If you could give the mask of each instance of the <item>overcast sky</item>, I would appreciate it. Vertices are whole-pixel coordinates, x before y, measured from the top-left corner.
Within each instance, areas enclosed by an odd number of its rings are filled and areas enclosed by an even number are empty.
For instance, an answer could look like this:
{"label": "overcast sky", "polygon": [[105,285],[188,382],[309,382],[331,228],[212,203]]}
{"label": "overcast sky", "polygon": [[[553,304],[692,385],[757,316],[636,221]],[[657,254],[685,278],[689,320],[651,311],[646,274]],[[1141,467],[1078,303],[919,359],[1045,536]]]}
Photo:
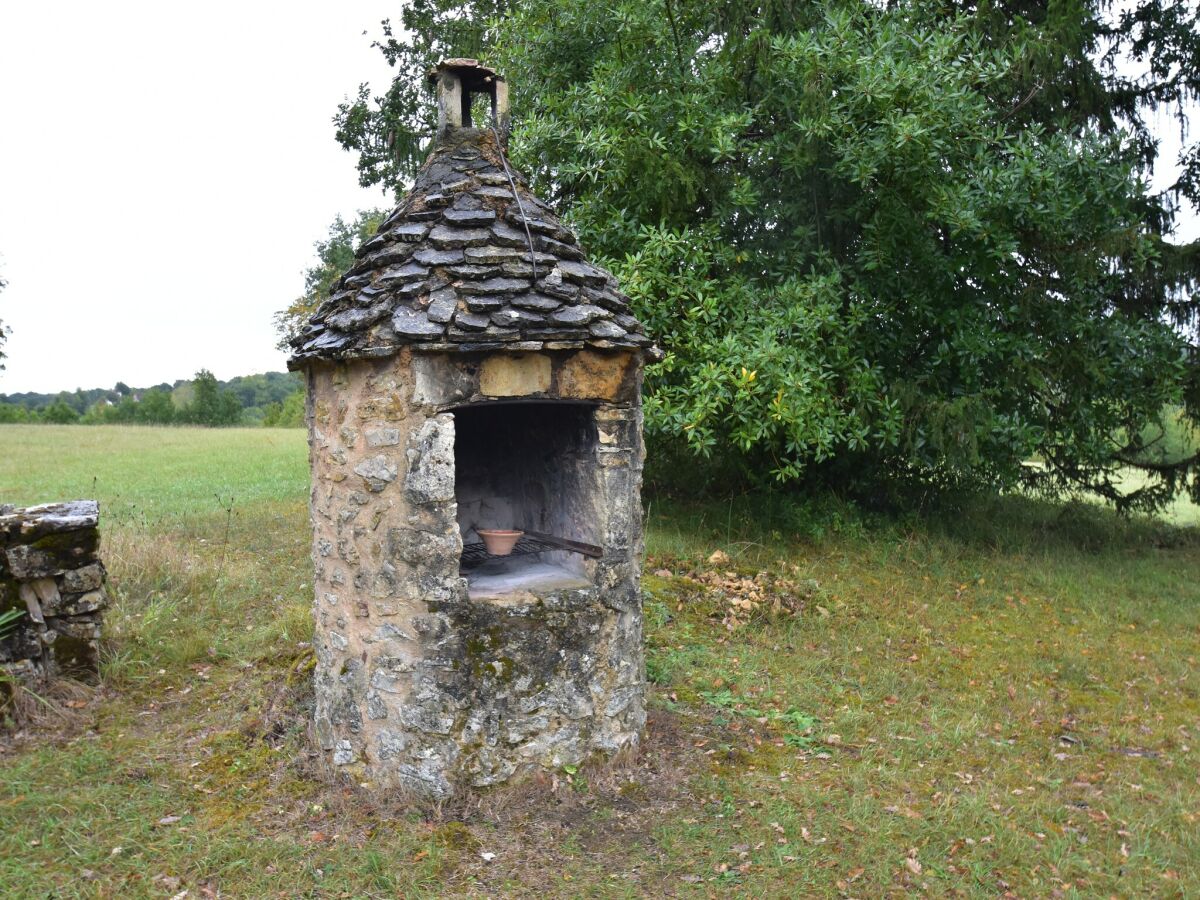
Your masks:
{"label": "overcast sky", "polygon": [[[270,318],[302,290],[302,272],[313,260],[312,246],[335,216],[389,203],[380,191],[358,188],[353,157],[335,144],[331,119],[338,103],[363,81],[384,85],[391,71],[369,44],[382,18],[398,15],[399,0],[334,3],[212,0],[201,4],[10,0],[0,3],[0,272],[10,285],[0,296],[0,319],[12,327],[6,371],[0,373],[0,393],[110,387],[119,380],[138,387],[187,377],[204,366],[221,378],[284,368]],[[1164,156],[1173,160],[1178,147],[1177,126],[1163,117]],[[1190,211],[1180,236],[1191,238],[1200,228]]]}
{"label": "overcast sky", "polygon": [[314,260],[312,246],[337,214],[388,203],[381,191],[358,188],[353,156],[335,144],[331,119],[339,102],[363,81],[384,85],[391,71],[369,44],[383,18],[396,15],[398,3],[373,0],[335,3],[210,0],[204,3],[0,1],[0,272],[10,285],[0,296],[0,319],[13,328],[0,393],[110,387],[119,379],[137,387],[187,377],[206,366],[220,378],[284,368],[270,318],[302,290],[302,271]]}

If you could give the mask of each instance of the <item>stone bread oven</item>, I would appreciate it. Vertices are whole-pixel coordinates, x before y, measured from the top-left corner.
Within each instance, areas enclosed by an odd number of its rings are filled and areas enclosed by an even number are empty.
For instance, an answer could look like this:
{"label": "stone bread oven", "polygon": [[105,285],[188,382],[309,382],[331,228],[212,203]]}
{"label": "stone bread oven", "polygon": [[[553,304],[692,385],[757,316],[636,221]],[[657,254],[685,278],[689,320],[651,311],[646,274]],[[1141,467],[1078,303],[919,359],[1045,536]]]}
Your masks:
{"label": "stone bread oven", "polygon": [[[645,720],[640,581],[642,448],[640,394],[643,359],[655,352],[609,273],[588,263],[574,236],[504,159],[508,91],[500,76],[473,60],[448,60],[433,71],[441,123],[433,148],[410,193],[379,229],[295,342],[291,367],[307,374],[315,565],[316,737],[331,766],[365,783],[438,798],[463,787],[495,784],[540,767],[553,769],[635,745]],[[511,556],[489,556],[478,534],[487,528],[524,531]],[[491,124],[472,127],[475,95],[490,101]]]}

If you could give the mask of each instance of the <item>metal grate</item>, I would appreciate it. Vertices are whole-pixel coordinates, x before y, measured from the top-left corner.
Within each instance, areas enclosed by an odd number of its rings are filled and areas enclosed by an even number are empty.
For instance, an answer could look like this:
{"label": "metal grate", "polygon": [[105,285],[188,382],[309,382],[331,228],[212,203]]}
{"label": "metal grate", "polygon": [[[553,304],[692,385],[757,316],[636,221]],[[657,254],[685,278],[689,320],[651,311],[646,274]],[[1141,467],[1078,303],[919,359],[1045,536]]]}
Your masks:
{"label": "metal grate", "polygon": [[[536,532],[526,532],[518,541],[511,553],[507,557],[527,555],[549,551],[566,550],[597,558],[602,555],[602,549],[596,546]],[[465,544],[460,558],[462,567],[472,568],[491,560],[507,558],[488,554],[484,542]]]}

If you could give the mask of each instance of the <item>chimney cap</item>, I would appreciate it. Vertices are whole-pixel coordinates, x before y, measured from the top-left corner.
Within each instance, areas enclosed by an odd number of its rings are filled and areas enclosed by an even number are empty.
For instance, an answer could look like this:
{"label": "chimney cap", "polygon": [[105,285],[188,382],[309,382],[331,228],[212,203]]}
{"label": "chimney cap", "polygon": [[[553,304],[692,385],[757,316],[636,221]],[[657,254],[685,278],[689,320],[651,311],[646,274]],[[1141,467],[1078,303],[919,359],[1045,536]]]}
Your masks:
{"label": "chimney cap", "polygon": [[451,72],[458,76],[467,90],[476,91],[487,89],[489,85],[496,81],[502,82],[506,79],[493,69],[472,58],[448,58],[442,60],[427,73],[427,81],[436,82],[443,72]]}

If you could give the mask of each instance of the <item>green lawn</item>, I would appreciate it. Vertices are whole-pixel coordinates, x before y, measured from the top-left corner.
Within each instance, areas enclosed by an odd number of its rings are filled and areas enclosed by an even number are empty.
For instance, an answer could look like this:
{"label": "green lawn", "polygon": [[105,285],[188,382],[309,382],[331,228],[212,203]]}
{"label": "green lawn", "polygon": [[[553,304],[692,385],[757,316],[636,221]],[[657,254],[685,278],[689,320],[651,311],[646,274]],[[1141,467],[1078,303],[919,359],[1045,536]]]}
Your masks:
{"label": "green lawn", "polygon": [[320,780],[312,770],[305,737],[309,622],[305,447],[297,431],[0,427],[0,501],[21,503],[94,495],[104,502],[104,548],[117,600],[107,619],[105,681],[100,692],[43,717],[53,740],[38,747],[21,735],[0,743],[0,883],[6,896],[188,897],[582,896],[877,896],[921,891],[938,896],[1194,896],[1200,893],[1200,674],[1200,537],[1196,530],[1145,520],[1126,523],[1087,503],[1060,508],[1015,497],[906,521],[868,522],[846,511],[812,514],[762,497],[692,508],[655,500],[649,513],[646,610],[653,714],[642,756],[432,809],[413,809]]}
{"label": "green lawn", "polygon": [[98,499],[109,522],[138,519],[148,524],[200,518],[219,512],[222,507],[293,501],[305,495],[307,479],[306,433],[301,429],[232,428],[219,430],[195,427],[39,426],[0,425],[0,499],[22,505],[54,501],[68,496]]}

